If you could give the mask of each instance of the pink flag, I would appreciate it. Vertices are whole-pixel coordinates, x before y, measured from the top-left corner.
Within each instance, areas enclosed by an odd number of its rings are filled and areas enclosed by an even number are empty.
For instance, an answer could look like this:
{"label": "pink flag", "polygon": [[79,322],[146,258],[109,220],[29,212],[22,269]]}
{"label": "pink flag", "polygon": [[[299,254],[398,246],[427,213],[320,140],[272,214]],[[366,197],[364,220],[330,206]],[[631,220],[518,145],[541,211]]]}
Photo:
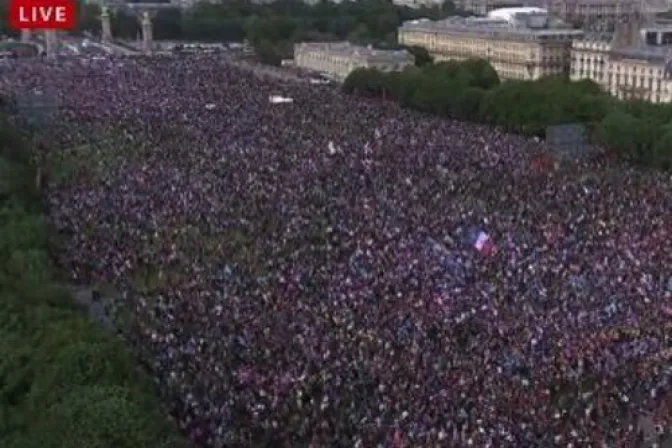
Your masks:
{"label": "pink flag", "polygon": [[661,309],[663,313],[669,317],[672,317],[672,307],[668,306],[662,306]]}
{"label": "pink flag", "polygon": [[403,448],[403,446],[401,434],[399,430],[395,429],[392,441],[391,448]]}

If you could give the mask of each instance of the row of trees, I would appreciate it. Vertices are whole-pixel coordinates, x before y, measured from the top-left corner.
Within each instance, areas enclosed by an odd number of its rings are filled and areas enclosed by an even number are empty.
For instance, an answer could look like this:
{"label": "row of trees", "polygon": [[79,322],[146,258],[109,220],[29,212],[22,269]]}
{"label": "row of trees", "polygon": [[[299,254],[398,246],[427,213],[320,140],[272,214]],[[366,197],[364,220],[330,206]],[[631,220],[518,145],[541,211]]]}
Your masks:
{"label": "row of trees", "polygon": [[[217,3],[202,2],[189,9],[172,9],[158,10],[153,20],[153,34],[155,39],[162,40],[228,42],[239,42],[248,41],[263,62],[278,66],[282,59],[291,57],[294,43],[302,41],[332,41],[345,40],[364,45],[372,44],[378,47],[396,48],[396,29],[404,21],[422,18],[439,19],[449,15],[462,14],[455,7],[452,0],[446,0],[443,4],[429,7],[413,8],[394,5],[390,0],[361,0],[336,3],[330,0],[321,0],[313,5],[301,0],[277,0],[269,3],[257,2],[250,0],[231,0]],[[141,31],[136,14],[123,8],[117,9],[111,8],[112,33],[119,39],[138,39]],[[100,35],[101,29],[100,17],[101,11],[99,3],[80,0],[76,32]],[[6,28],[6,21],[0,24],[0,34],[18,35],[17,31]],[[7,17],[8,0],[0,0],[0,17]]]}
{"label": "row of trees", "polygon": [[73,301],[68,289],[59,281],[48,251],[51,246],[48,228],[43,216],[35,170],[26,141],[3,119],[0,123],[0,267],[0,446],[7,448],[137,448],[141,447],[174,448],[186,446],[160,409],[159,404],[151,392],[155,388],[135,367],[119,340],[96,326]]}
{"label": "row of trees", "polygon": [[[218,3],[205,2],[185,11],[173,9],[159,11],[154,19],[154,38],[159,39],[196,41],[241,42],[247,39],[265,62],[276,64],[283,58],[291,57],[292,44],[301,41],[319,41],[348,40],[362,44],[393,45],[396,41],[396,30],[402,21],[424,17],[436,19],[455,13],[454,5],[450,0],[440,6],[426,7],[415,9],[397,6],[388,0],[359,0],[355,2],[346,1],[338,3],[327,0],[322,0],[315,4],[309,4],[301,0],[279,0],[268,3],[254,2],[250,0],[232,0]],[[122,10],[113,11],[112,20],[113,33],[120,38],[135,39],[140,31],[136,17]],[[86,4],[80,8],[79,31],[88,31],[96,34],[100,32],[99,6]]]}
{"label": "row of trees", "polygon": [[602,91],[598,85],[589,81],[571,82],[563,78],[547,78],[535,81],[518,81],[501,83],[495,70],[484,60],[470,60],[462,62],[450,61],[410,68],[402,72],[384,73],[370,69],[359,69],[350,74],[342,87],[346,93],[394,100],[407,107],[448,117],[500,126],[508,130],[543,137],[548,126],[571,123],[584,123],[597,141],[629,160],[666,169],[672,168],[672,105],[659,105],[638,101],[621,101]]}

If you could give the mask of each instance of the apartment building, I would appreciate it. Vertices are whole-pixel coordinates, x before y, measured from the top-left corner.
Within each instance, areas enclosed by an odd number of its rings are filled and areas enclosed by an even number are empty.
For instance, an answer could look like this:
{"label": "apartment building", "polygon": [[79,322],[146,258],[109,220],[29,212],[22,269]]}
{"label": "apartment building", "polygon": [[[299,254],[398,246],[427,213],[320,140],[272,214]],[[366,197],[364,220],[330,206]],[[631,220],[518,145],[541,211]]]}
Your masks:
{"label": "apartment building", "polygon": [[453,17],[439,21],[420,20],[405,22],[398,30],[398,39],[400,44],[411,46],[420,46],[427,49],[436,61],[449,60],[482,59],[487,60],[504,80],[534,80],[545,76],[569,73],[571,41],[584,35],[582,31],[566,28],[550,27],[547,11],[539,8],[507,8],[489,12],[487,17]]}
{"label": "apartment building", "polygon": [[299,43],[294,46],[294,66],[321,73],[334,79],[342,81],[353,71],[358,68],[373,68],[383,71],[393,71],[402,70],[407,67],[414,64],[414,57],[408,52],[404,50],[379,50],[368,47],[355,46],[347,42],[328,42],[324,43]]}
{"label": "apartment building", "polygon": [[612,29],[616,23],[626,18],[644,11],[644,5],[642,0],[543,0],[542,6],[547,9],[550,15],[560,18],[566,22],[576,26],[595,28]]}
{"label": "apartment building", "polygon": [[571,53],[571,69],[570,76],[572,80],[591,79],[619,99],[639,99],[656,103],[672,102],[672,71],[672,28],[654,27],[635,29],[631,26],[617,29],[613,35],[587,35],[584,39],[573,42]]}

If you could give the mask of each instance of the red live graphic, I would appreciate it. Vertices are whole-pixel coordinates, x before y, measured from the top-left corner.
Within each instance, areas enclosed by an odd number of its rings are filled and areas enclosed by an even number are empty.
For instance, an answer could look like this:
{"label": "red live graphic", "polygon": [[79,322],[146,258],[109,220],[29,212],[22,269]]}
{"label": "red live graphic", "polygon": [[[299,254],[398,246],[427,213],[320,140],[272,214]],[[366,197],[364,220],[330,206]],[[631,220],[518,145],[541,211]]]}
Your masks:
{"label": "red live graphic", "polygon": [[15,29],[46,29],[69,30],[75,28],[76,14],[76,8],[73,0],[10,0],[9,9],[9,26]]}

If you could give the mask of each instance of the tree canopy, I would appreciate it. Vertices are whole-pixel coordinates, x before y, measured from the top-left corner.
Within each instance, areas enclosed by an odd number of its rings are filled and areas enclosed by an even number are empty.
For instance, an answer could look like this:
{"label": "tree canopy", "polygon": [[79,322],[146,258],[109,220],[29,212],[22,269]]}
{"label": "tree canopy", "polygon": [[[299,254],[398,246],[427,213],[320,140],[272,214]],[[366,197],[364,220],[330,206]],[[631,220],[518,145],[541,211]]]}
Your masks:
{"label": "tree canopy", "polygon": [[97,448],[181,447],[185,445],[160,409],[149,380],[135,368],[131,359],[120,342],[90,321],[72,299],[69,290],[59,282],[56,269],[50,258],[49,228],[43,216],[39,192],[35,180],[35,171],[26,142],[6,121],[0,119],[0,231],[3,236],[0,240],[0,446],[8,448],[78,448],[82,447]]}
{"label": "tree canopy", "polygon": [[571,82],[561,77],[546,78],[534,81],[518,81],[501,83],[494,69],[484,60],[469,60],[461,62],[425,63],[421,68],[413,67],[401,72],[385,73],[372,69],[359,69],[352,72],[342,85],[345,93],[396,100],[403,106],[444,116],[500,126],[510,131],[543,137],[548,126],[572,123],[583,123],[592,132],[595,140],[629,161],[667,169],[672,168],[672,105],[647,103],[642,101],[621,101],[602,91],[598,85],[590,81]]}
{"label": "tree canopy", "polygon": [[[154,20],[154,38],[161,39],[195,41],[239,42],[246,40],[254,47],[263,62],[278,63],[282,58],[291,57],[292,44],[301,41],[327,41],[348,40],[354,43],[378,45],[396,45],[396,30],[403,21],[424,18],[437,19],[456,13],[454,5],[450,0],[439,6],[423,7],[416,9],[395,5],[387,0],[364,0],[335,3],[331,1],[323,0],[315,4],[309,4],[301,0],[278,0],[267,4],[253,2],[249,0],[234,0],[218,3],[203,2],[187,10],[159,10]],[[122,10],[112,12],[112,30],[118,38],[135,39],[140,31],[137,20],[133,15]],[[86,4],[80,8],[79,30],[100,33],[99,6]],[[428,53],[416,49],[422,63],[428,58]]]}

